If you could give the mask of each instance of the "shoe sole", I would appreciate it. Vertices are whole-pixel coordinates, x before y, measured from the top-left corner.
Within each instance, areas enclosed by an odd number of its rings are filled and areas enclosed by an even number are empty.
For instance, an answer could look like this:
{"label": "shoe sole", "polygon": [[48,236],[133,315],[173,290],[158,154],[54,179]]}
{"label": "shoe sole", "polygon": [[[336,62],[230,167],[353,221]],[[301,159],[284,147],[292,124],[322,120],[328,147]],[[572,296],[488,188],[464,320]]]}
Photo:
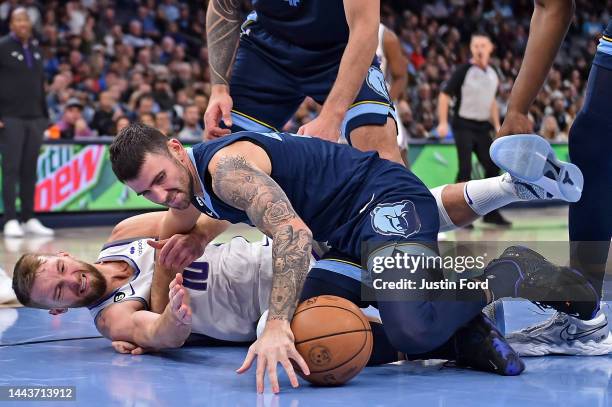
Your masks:
{"label": "shoe sole", "polygon": [[[580,198],[584,183],[584,179],[581,171],[576,165],[559,160],[551,146],[545,139],[540,136],[531,134],[522,134],[497,138],[490,147],[490,157],[496,165],[518,179],[538,185],[555,196],[570,202],[577,202]],[[556,173],[554,181],[544,175],[544,170],[547,163],[553,167]]]}
{"label": "shoe sole", "polygon": [[610,331],[607,337],[602,341],[594,341],[594,340],[583,342],[578,340],[574,341],[566,342],[562,344],[549,344],[525,342],[514,342],[509,339],[506,340],[521,357],[534,357],[550,355],[595,356],[607,355],[612,353],[612,334]]}

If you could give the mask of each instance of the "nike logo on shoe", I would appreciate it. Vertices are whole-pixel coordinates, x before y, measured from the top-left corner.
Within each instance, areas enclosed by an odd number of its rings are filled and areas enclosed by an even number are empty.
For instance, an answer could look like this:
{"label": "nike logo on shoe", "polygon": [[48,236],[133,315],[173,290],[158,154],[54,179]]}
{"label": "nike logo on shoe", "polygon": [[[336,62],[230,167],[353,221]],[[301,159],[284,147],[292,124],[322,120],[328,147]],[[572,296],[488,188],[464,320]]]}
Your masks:
{"label": "nike logo on shoe", "polygon": [[607,323],[588,330],[579,331],[570,335],[569,331],[570,325],[564,328],[559,334],[562,340],[567,341],[573,341],[590,335],[593,333],[606,327]]}

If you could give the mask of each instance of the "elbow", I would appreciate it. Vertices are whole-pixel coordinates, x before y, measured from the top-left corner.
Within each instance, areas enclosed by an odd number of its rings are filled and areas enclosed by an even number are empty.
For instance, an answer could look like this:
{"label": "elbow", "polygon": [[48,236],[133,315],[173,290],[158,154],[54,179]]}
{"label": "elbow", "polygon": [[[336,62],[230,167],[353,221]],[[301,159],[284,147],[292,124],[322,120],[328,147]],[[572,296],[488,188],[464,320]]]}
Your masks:
{"label": "elbow", "polygon": [[180,338],[176,337],[178,338],[173,338],[168,341],[164,344],[163,348],[168,349],[180,348],[181,347],[185,344],[187,338]]}

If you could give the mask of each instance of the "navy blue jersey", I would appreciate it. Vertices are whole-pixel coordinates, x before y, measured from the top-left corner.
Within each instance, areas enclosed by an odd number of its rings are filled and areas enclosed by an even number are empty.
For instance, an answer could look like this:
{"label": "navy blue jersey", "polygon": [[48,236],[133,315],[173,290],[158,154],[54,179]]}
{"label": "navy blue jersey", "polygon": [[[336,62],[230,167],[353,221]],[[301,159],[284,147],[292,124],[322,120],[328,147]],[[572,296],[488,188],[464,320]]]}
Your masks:
{"label": "navy blue jersey", "polygon": [[252,4],[257,16],[257,20],[263,28],[271,34],[288,42],[309,49],[322,49],[332,47],[339,47],[344,48],[348,40],[349,31],[342,0],[253,0]]}
{"label": "navy blue jersey", "polygon": [[194,197],[192,204],[210,216],[227,220],[233,223],[249,223],[246,213],[224,203],[212,192],[210,176],[207,170],[208,162],[218,150],[241,139],[249,140],[260,146],[267,152],[272,164],[271,176],[285,192],[296,212],[311,229],[316,240],[327,240],[328,235],[347,220],[350,216],[354,198],[361,188],[368,173],[381,161],[376,153],[363,153],[348,146],[323,141],[320,139],[294,135],[287,133],[272,133],[241,132],[212,141],[195,145],[192,150],[193,158],[205,191],[205,198],[203,203]]}
{"label": "navy blue jersey", "polygon": [[[199,175],[203,191],[203,197],[194,196],[191,201],[194,206],[211,217],[227,220],[233,223],[250,223],[246,213],[225,203],[213,193],[211,177],[207,169],[210,161],[218,150],[240,140],[251,141],[265,150],[271,162],[271,178],[283,189],[295,211],[311,230],[315,240],[328,242],[331,246],[348,255],[359,258],[362,242],[367,240],[404,238],[429,241],[434,240],[438,229],[438,216],[435,201],[424,184],[403,166],[380,158],[376,152],[364,153],[348,146],[313,138],[285,133],[261,133],[244,131],[212,141],[195,145],[188,153]],[[397,215],[389,214],[385,219],[397,220],[395,225],[381,225],[378,218],[385,217],[377,212],[378,205],[388,211],[396,211]]]}

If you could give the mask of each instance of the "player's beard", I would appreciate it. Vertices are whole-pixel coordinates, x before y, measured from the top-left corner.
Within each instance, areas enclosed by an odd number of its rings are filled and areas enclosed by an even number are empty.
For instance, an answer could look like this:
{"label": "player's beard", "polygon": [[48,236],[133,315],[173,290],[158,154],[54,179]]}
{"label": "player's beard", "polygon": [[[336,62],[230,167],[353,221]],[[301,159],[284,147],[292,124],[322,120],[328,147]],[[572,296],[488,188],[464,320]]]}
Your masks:
{"label": "player's beard", "polygon": [[90,306],[98,302],[106,292],[107,288],[107,283],[103,276],[93,265],[77,260],[83,269],[82,272],[85,273],[88,283],[87,295],[71,306],[77,308]]}
{"label": "player's beard", "polygon": [[[188,208],[191,203],[191,198],[194,194],[194,182],[189,172],[177,159],[173,157],[176,166],[179,171],[179,184],[181,187],[174,189],[174,193],[173,197],[169,201],[165,203],[165,206],[176,209],[183,210]],[[182,194],[181,200],[173,203],[174,200],[178,194]]]}

